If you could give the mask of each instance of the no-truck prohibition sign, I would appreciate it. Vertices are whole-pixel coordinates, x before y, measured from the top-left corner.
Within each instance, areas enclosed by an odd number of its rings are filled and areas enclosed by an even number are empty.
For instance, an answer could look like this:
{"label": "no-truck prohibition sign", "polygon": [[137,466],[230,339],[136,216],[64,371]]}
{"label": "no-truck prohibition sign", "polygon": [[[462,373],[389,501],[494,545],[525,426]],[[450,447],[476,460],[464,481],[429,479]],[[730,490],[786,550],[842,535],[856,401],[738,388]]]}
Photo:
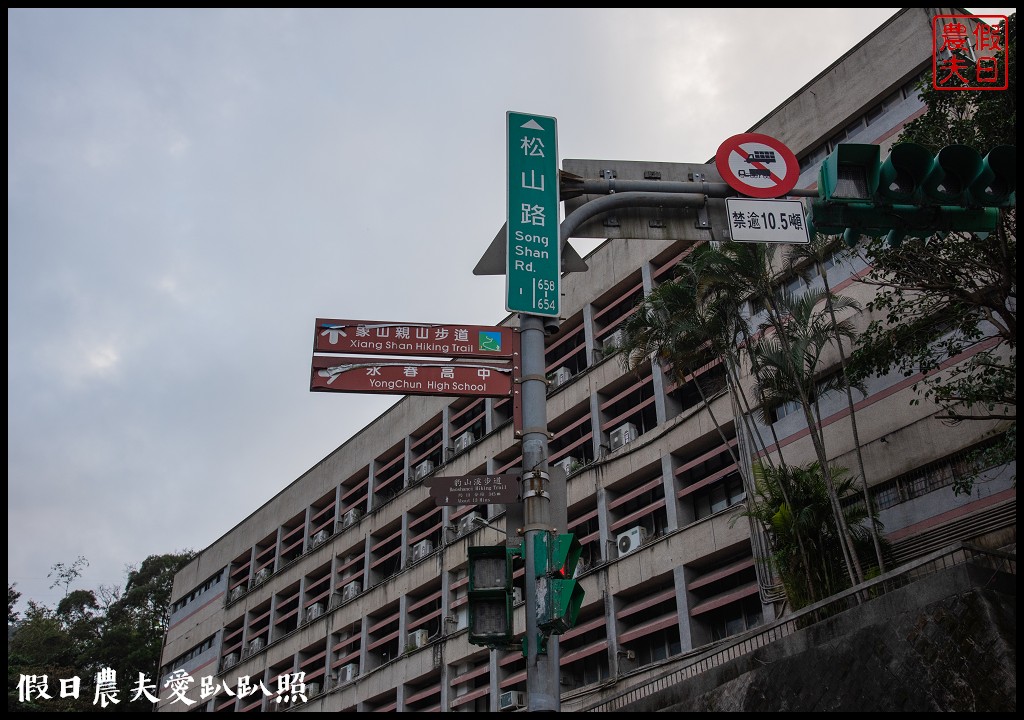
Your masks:
{"label": "no-truck prohibition sign", "polygon": [[779,140],[759,133],[746,133],[730,137],[719,147],[715,159],[717,169],[723,178],[732,188],[745,195],[757,198],[776,198],[784,196],[796,186],[800,172],[798,162],[793,152]]}

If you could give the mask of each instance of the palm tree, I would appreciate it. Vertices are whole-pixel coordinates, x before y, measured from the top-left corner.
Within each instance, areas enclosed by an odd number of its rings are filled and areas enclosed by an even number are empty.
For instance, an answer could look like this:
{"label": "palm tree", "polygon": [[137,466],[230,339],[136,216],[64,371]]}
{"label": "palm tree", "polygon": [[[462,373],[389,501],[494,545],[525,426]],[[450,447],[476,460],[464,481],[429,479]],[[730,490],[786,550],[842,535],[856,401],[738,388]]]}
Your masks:
{"label": "palm tree", "polygon": [[[653,358],[661,362],[680,385],[692,380],[730,457],[740,470],[748,497],[753,495],[753,481],[749,476],[747,463],[739,461],[702,387],[699,370],[717,356],[725,367],[728,388],[735,407],[746,406],[746,412],[737,412],[749,436],[760,438],[760,434],[749,427],[751,412],[738,379],[738,356],[736,340],[741,327],[744,334],[747,330],[746,321],[725,303],[702,303],[698,301],[695,277],[687,260],[677,268],[677,278],[657,287],[640,302],[635,310],[623,323],[624,339],[616,349],[624,369],[635,371],[646,365]],[[773,600],[775,581],[766,581],[762,586],[768,588],[766,601]],[[763,534],[758,527],[751,527],[755,542],[763,542]],[[770,463],[770,459],[766,454],[764,461]]]}
{"label": "palm tree", "polygon": [[[793,246],[787,258],[787,267],[790,272],[796,270],[798,265],[805,261],[810,261],[817,273],[821,277],[825,294],[825,304],[833,326],[837,325],[835,306],[832,300],[832,293],[828,278],[828,269],[825,265],[826,261],[836,255],[842,247],[839,236],[817,235],[809,244]],[[862,494],[867,511],[879,572],[885,573],[885,564],[880,541],[875,528],[875,518],[866,475],[856,417],[856,411],[852,391],[853,387],[847,369],[847,360],[845,348],[841,338],[836,337],[835,342],[839,355],[841,373],[846,396],[854,446],[858,468],[860,474]]]}
{"label": "palm tree", "polygon": [[636,309],[623,323],[624,339],[616,350],[620,355],[620,361],[624,369],[636,371],[647,365],[652,358],[661,362],[679,385],[686,383],[691,376],[698,393],[734,463],[737,458],[705,394],[697,371],[713,359],[712,342],[717,332],[714,315],[706,313],[704,308],[696,301],[695,288],[684,277],[660,285],[641,300]]}
{"label": "palm tree", "polygon": [[[790,603],[798,609],[830,596],[848,587],[840,567],[843,561],[845,541],[835,521],[824,473],[816,462],[805,467],[771,468],[758,463],[754,464],[756,494],[748,500],[746,511],[739,513],[756,519],[769,529],[770,554],[767,559],[785,586]],[[853,532],[856,552],[871,554],[870,531],[864,527],[865,511],[860,505],[845,508],[844,519]],[[845,469],[833,467],[830,474],[835,483],[835,491],[842,497],[855,492],[854,480],[848,477]],[[802,538],[804,551],[796,552],[798,538]],[[783,485],[789,488],[786,494],[781,493]]]}
{"label": "palm tree", "polygon": [[[863,580],[863,572],[853,546],[852,536],[845,524],[843,513],[828,464],[821,421],[819,398],[840,384],[834,376],[818,379],[817,370],[821,365],[821,357],[836,337],[854,337],[849,320],[833,326],[826,315],[816,310],[824,295],[823,291],[808,291],[796,296],[783,293],[776,297],[774,305],[778,316],[770,332],[759,340],[755,349],[761,365],[755,377],[760,393],[766,403],[761,410],[766,416],[770,408],[787,401],[797,401],[802,408],[812,443],[828,489],[837,523],[846,539],[844,554],[853,585]],[[833,303],[842,309],[859,307],[853,300],[833,298]],[[765,417],[765,422],[772,423],[772,417]]]}
{"label": "palm tree", "polygon": [[[768,243],[731,243],[701,254],[694,265],[701,283],[700,294],[702,298],[725,297],[731,305],[738,307],[741,301],[753,300],[764,305],[769,319],[761,329],[760,338],[753,342],[748,341],[746,348],[759,389],[775,391],[775,397],[798,401],[804,413],[813,447],[824,475],[836,521],[844,538],[844,556],[852,585],[863,580],[863,572],[854,550],[850,530],[845,525],[842,509],[836,495],[818,422],[815,417],[813,383],[818,360],[833,334],[813,311],[814,303],[801,307],[789,307],[784,293],[777,292],[776,246]],[[773,364],[767,367],[762,366],[770,351]],[[799,321],[794,321],[793,310],[801,310]],[[771,417],[765,423],[771,426]]]}

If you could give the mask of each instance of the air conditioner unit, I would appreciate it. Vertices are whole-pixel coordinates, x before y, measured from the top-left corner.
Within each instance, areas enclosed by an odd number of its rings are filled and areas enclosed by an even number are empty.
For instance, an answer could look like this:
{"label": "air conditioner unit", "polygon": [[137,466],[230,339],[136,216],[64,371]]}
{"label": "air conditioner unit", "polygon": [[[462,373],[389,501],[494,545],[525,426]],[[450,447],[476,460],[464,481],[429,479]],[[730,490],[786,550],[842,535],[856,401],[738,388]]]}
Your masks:
{"label": "air conditioner unit", "polygon": [[417,482],[423,479],[428,475],[433,472],[435,467],[433,461],[427,460],[416,466],[414,473],[414,477]]}
{"label": "air conditioner unit", "polygon": [[321,616],[325,610],[321,603],[316,603],[309,606],[306,611],[306,622],[311,621]]}
{"label": "air conditioner unit", "polygon": [[413,632],[408,634],[408,639],[407,646],[410,646],[414,648],[422,648],[428,643],[428,631],[424,627]]}
{"label": "air conditioner unit", "polygon": [[616,543],[619,557],[627,555],[637,550],[648,537],[647,530],[641,526],[635,526],[617,536]]}
{"label": "air conditioner unit", "polygon": [[468,627],[468,605],[464,605],[457,608],[455,616],[456,620],[456,630],[460,630]]}
{"label": "air conditioner unit", "polygon": [[624,328],[619,328],[604,339],[601,346],[610,350],[621,347],[624,343],[626,334]]}
{"label": "air conditioner unit", "polygon": [[337,675],[338,683],[341,684],[352,681],[359,675],[358,665],[351,663],[339,668]]}
{"label": "air conditioner unit", "polygon": [[614,451],[631,442],[637,438],[638,434],[636,426],[631,423],[625,423],[612,431],[610,435],[610,450]]}
{"label": "air conditioner unit", "polygon": [[411,562],[415,562],[429,555],[434,549],[432,541],[428,539],[425,539],[418,542],[411,547]]}
{"label": "air conditioner unit", "polygon": [[584,465],[583,461],[581,459],[574,457],[565,457],[555,462],[554,464],[562,469],[565,475],[569,476]]}
{"label": "air conditioner unit", "polygon": [[258,637],[249,642],[249,654],[251,655],[262,650],[264,646],[264,640],[262,637]]}
{"label": "air conditioner unit", "polygon": [[246,589],[243,585],[239,585],[230,591],[228,597],[228,602],[232,602],[236,600],[246,593]]}
{"label": "air conditioner unit", "polygon": [[342,529],[347,528],[356,523],[361,516],[361,509],[354,507],[344,513],[342,520]]}
{"label": "air conditioner unit", "polygon": [[250,587],[254,587],[266,581],[271,575],[271,571],[269,567],[265,567],[258,571],[255,575],[253,580],[250,584]]}
{"label": "air conditioner unit", "polygon": [[358,581],[354,581],[349,583],[342,588],[342,602],[346,602],[358,596],[362,590],[361,583]]}
{"label": "air conditioner unit", "polygon": [[454,444],[454,452],[459,453],[469,448],[475,441],[475,437],[472,431],[467,431],[456,437]]}
{"label": "air conditioner unit", "polygon": [[308,699],[321,693],[321,686],[319,682],[312,682],[304,684],[306,690],[305,694]]}
{"label": "air conditioner unit", "polygon": [[549,375],[550,379],[550,389],[554,389],[567,382],[572,378],[572,372],[568,368],[563,366],[558,368]]}
{"label": "air conditioner unit", "polygon": [[475,529],[477,519],[478,520],[483,520],[482,516],[477,512],[471,512],[459,519],[458,526],[458,535],[464,535]]}
{"label": "air conditioner unit", "polygon": [[326,529],[322,529],[315,534],[312,538],[310,544],[310,549],[313,549],[321,545],[329,539],[330,535]]}
{"label": "air conditioner unit", "polygon": [[511,710],[526,708],[526,703],[525,694],[520,691],[507,691],[500,694],[499,699],[499,710]]}
{"label": "air conditioner unit", "polygon": [[523,592],[522,588],[518,587],[513,587],[513,604],[517,605],[523,602]]}
{"label": "air conditioner unit", "polygon": [[231,653],[224,657],[223,668],[225,669],[229,668],[239,663],[240,657],[238,653]]}

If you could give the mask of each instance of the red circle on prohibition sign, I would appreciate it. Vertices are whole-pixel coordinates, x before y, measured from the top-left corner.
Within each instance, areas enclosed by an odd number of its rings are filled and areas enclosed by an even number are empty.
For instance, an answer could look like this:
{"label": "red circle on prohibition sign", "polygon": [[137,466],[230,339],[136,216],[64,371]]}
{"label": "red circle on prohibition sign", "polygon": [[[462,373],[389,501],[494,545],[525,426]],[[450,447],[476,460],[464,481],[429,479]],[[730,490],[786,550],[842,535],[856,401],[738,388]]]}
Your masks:
{"label": "red circle on prohibition sign", "polygon": [[785,195],[796,186],[800,172],[798,162],[793,152],[779,140],[759,133],[746,133],[730,137],[720,145],[715,157],[716,167],[723,178],[732,188],[745,195],[757,198],[777,198]]}

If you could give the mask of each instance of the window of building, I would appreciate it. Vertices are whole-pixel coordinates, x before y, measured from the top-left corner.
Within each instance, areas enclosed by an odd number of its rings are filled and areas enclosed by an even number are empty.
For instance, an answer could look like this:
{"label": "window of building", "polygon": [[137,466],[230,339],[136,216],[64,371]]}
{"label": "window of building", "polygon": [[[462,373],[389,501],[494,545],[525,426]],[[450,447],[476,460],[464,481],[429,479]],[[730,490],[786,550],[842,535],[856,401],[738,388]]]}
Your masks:
{"label": "window of building", "polygon": [[396,659],[405,649],[405,638],[399,638],[399,623],[400,619],[398,598],[368,614],[366,623],[367,627],[367,651],[364,655],[364,660],[367,664],[368,669],[373,669]]}
{"label": "window of building", "polygon": [[355,622],[338,630],[329,636],[330,670],[329,683],[331,687],[338,687],[351,682],[358,677],[362,643],[361,623]]}
{"label": "window of building", "polygon": [[884,110],[884,106],[879,104],[870,109],[865,115],[865,121],[867,125],[870,125],[881,116]]}
{"label": "window of building", "polygon": [[563,323],[556,334],[546,338],[547,347],[545,355],[546,371],[550,373],[564,367],[572,377],[586,370],[589,365],[585,334],[581,316],[578,316],[572,320]]}
{"label": "window of building", "polygon": [[441,697],[440,671],[439,669],[405,685],[405,710],[413,712],[440,712],[441,707],[440,703]]}
{"label": "window of building", "polygon": [[486,415],[487,404],[485,400],[480,398],[463,398],[449,406],[449,421],[450,443],[448,458],[452,458],[467,450],[487,434]]}
{"label": "window of building", "polygon": [[618,628],[618,639],[620,650],[620,670],[628,670],[662,660],[681,652],[679,629],[679,618],[674,581],[670,573],[648,583],[642,592],[634,591],[620,594],[616,599],[617,610],[615,615]]}
{"label": "window of building", "polygon": [[405,464],[405,445],[404,441],[397,444],[375,460],[374,465],[373,508],[375,509],[385,504],[394,498],[404,489],[406,473]]}
{"label": "window of building", "polygon": [[599,683],[610,677],[608,657],[608,629],[602,603],[595,603],[587,608],[587,614],[581,613],[575,626],[561,635],[559,639],[560,649],[561,681],[569,690]]}
{"label": "window of building", "polygon": [[394,575],[401,569],[402,555],[402,526],[400,517],[394,519],[386,525],[370,535],[370,586],[381,583]]}
{"label": "window of building", "polygon": [[742,481],[738,472],[734,473],[723,479],[693,493],[693,501],[695,519],[698,520],[726,509],[744,501],[746,497]]}
{"label": "window of building", "polygon": [[437,416],[410,435],[409,442],[410,449],[409,456],[409,463],[411,470],[409,481],[410,485],[421,482],[443,464],[447,459],[443,443],[441,414]]}
{"label": "window of building", "polygon": [[163,668],[162,675],[172,672],[174,670],[183,666],[200,655],[213,648],[215,636],[209,636],[199,643],[195,645]]}
{"label": "window of building", "polygon": [[713,640],[720,640],[746,631],[763,624],[763,610],[758,596],[746,597],[739,602],[728,605],[707,614],[701,621],[708,625]]}
{"label": "window of building", "polygon": [[220,583],[225,573],[225,569],[222,569],[192,590],[189,594],[175,602],[171,608],[172,613],[183,609],[188,605],[193,603],[203,595],[211,590],[216,585]]}
{"label": "window of building", "polygon": [[[871,488],[871,494],[877,510],[882,510],[951,485],[958,480],[969,477],[982,469],[973,459],[974,453],[992,443],[990,441],[930,463]],[[851,503],[861,503],[859,496],[851,499]]]}
{"label": "window of building", "polygon": [[635,528],[643,528],[635,532],[643,532],[649,539],[663,533],[667,525],[667,518],[664,485],[660,462],[657,462],[609,486],[607,491],[610,526],[613,533],[617,534],[630,532]]}
{"label": "window of building", "polygon": [[568,412],[556,418],[549,419],[548,428],[551,437],[549,444],[550,464],[559,466],[568,477],[593,461],[593,435],[588,402],[583,402]]}
{"label": "window of building", "polygon": [[785,417],[801,410],[801,404],[797,401],[792,400],[781,403],[772,409],[772,414],[773,422],[777,422]]}
{"label": "window of building", "polygon": [[276,640],[296,630],[300,622],[300,602],[299,583],[295,582],[282,591],[275,594],[276,603],[273,608],[273,629],[271,635],[271,640]]}
{"label": "window of building", "polygon": [[279,555],[280,561],[277,567],[279,569],[300,557],[305,550],[305,528],[306,512],[302,511],[284,523],[281,528],[279,547]]}
{"label": "window of building", "polygon": [[574,534],[582,547],[580,559],[577,565],[577,575],[581,575],[597,565],[602,559],[600,543],[600,525],[596,503],[596,498],[591,497],[588,501],[579,504],[568,510],[568,531]]}
{"label": "window of building", "polygon": [[694,645],[699,645],[733,635],[763,623],[755,561],[748,543],[734,554],[721,560],[711,561],[699,566],[689,566],[690,574],[688,585],[691,599],[690,608]]}
{"label": "window of building", "polygon": [[[303,680],[306,686],[306,695],[309,699],[325,691],[326,661],[328,638],[325,636],[301,649],[297,654],[298,668],[299,672],[305,673]],[[283,674],[289,674],[294,671],[290,667],[283,670]],[[274,697],[269,702],[275,702]]]}

